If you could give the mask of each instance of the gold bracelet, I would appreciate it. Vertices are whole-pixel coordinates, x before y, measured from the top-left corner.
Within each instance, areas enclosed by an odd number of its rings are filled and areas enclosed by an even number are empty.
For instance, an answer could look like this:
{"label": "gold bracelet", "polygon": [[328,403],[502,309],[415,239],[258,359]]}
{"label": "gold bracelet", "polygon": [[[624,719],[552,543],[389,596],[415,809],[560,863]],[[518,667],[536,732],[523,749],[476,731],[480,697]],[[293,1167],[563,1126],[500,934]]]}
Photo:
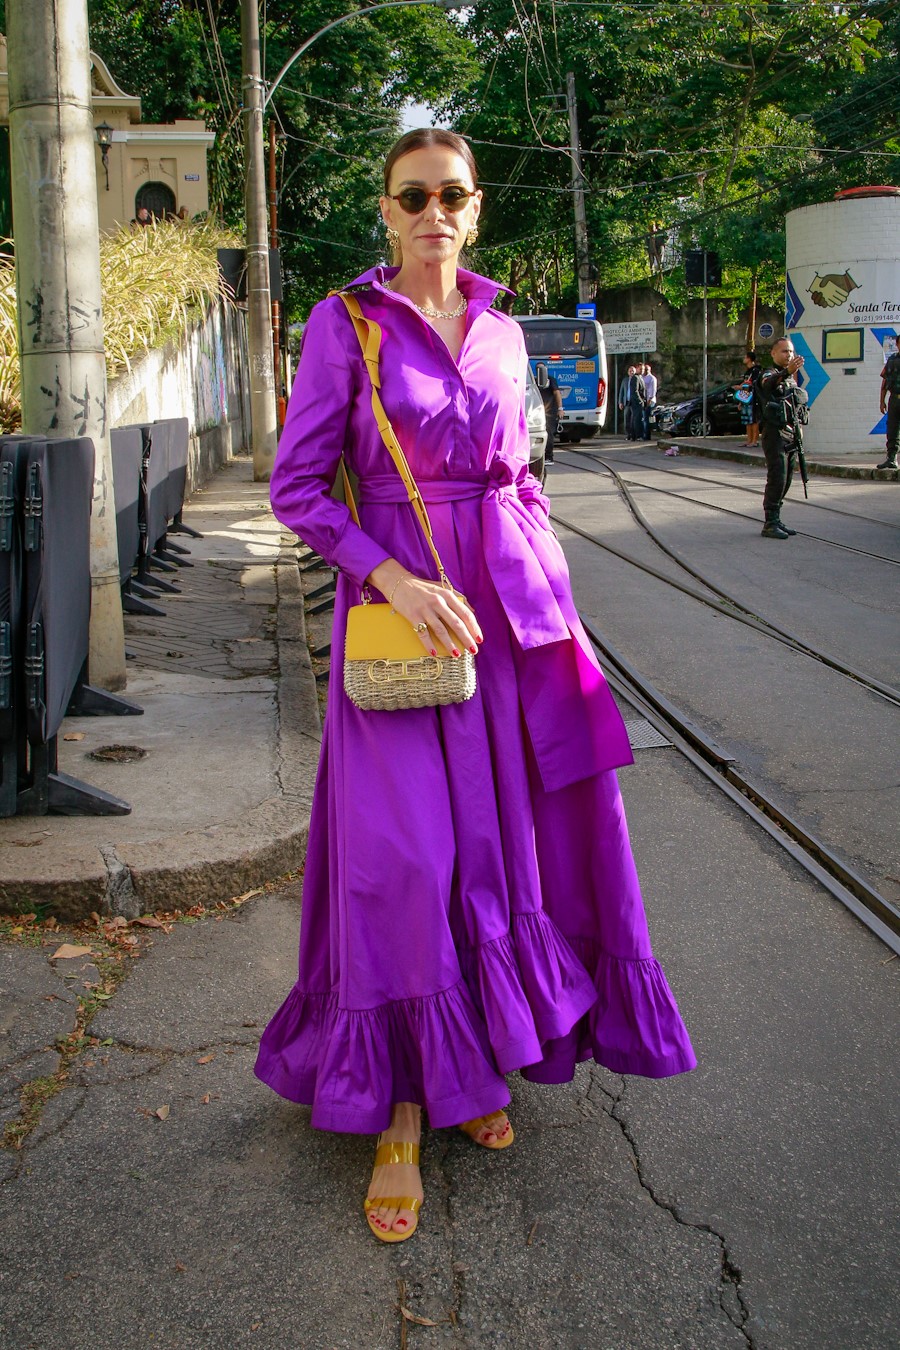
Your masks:
{"label": "gold bracelet", "polygon": [[388,603],[392,612],[396,612],[393,608],[393,598],[396,590],[401,583],[410,579],[410,573],[404,573],[397,581],[392,588],[388,599]]}

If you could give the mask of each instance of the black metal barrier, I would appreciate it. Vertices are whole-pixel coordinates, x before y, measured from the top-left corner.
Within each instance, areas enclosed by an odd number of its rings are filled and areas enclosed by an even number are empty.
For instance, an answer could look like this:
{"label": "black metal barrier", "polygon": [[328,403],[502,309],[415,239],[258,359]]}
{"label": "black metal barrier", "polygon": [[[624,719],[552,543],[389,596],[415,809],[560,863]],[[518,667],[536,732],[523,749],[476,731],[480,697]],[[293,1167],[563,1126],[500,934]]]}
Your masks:
{"label": "black metal barrier", "polygon": [[143,712],[138,706],[88,685],[90,598],[90,520],[93,490],[94,446],[88,438],[52,440],[27,436],[0,436],[0,814],[128,814],[130,805],[57,770],[57,737],[64,715],[108,714],[131,715]]}
{"label": "black metal barrier", "polygon": [[192,565],[185,556],[190,550],[168,537],[173,533],[199,538],[200,534],[184,524],[182,518],[187,479],[189,448],[189,424],[187,418],[169,418],[150,423],[114,428],[111,432],[120,574],[125,612],[161,615],[161,611],[146,601],[159,598],[159,593],[178,593],[178,588],[165,576]]}

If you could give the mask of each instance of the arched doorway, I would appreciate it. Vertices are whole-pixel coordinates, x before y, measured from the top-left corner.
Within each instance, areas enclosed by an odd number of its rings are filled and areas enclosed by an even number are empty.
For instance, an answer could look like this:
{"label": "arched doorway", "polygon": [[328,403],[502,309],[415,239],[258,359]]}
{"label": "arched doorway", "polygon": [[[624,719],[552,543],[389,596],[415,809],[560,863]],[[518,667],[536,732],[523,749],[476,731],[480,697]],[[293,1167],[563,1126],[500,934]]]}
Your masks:
{"label": "arched doorway", "polygon": [[135,217],[143,206],[147,208],[155,218],[164,220],[168,212],[174,214],[176,209],[176,199],[174,194],[166,184],[157,181],[144,184],[137,193],[135,199]]}

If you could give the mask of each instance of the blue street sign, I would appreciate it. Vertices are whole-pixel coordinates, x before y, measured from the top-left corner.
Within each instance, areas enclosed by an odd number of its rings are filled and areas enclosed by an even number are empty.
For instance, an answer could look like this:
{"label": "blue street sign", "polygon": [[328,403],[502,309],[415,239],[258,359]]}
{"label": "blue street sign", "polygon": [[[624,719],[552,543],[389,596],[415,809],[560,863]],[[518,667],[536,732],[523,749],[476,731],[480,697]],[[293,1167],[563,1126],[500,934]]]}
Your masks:
{"label": "blue street sign", "polygon": [[580,319],[589,319],[596,320],[596,315],[597,307],[595,302],[583,302],[576,305],[576,317]]}
{"label": "blue street sign", "polygon": [[758,330],[760,338],[765,339],[771,338],[774,333],[774,328],[772,324],[768,323],[762,323]]}

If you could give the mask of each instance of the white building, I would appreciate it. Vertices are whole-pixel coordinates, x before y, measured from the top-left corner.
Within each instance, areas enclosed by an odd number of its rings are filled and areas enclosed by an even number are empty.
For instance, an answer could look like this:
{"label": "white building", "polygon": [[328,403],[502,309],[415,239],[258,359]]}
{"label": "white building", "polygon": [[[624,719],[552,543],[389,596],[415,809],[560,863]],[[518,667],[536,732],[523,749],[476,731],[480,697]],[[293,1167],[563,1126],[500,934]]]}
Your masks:
{"label": "white building", "polygon": [[879,411],[880,373],[887,355],[898,348],[900,336],[900,187],[847,189],[833,201],[797,209],[786,214],[786,331],[805,360],[802,382],[810,398],[811,414],[806,440],[810,452],[831,455],[879,455],[884,451],[885,417]]}

